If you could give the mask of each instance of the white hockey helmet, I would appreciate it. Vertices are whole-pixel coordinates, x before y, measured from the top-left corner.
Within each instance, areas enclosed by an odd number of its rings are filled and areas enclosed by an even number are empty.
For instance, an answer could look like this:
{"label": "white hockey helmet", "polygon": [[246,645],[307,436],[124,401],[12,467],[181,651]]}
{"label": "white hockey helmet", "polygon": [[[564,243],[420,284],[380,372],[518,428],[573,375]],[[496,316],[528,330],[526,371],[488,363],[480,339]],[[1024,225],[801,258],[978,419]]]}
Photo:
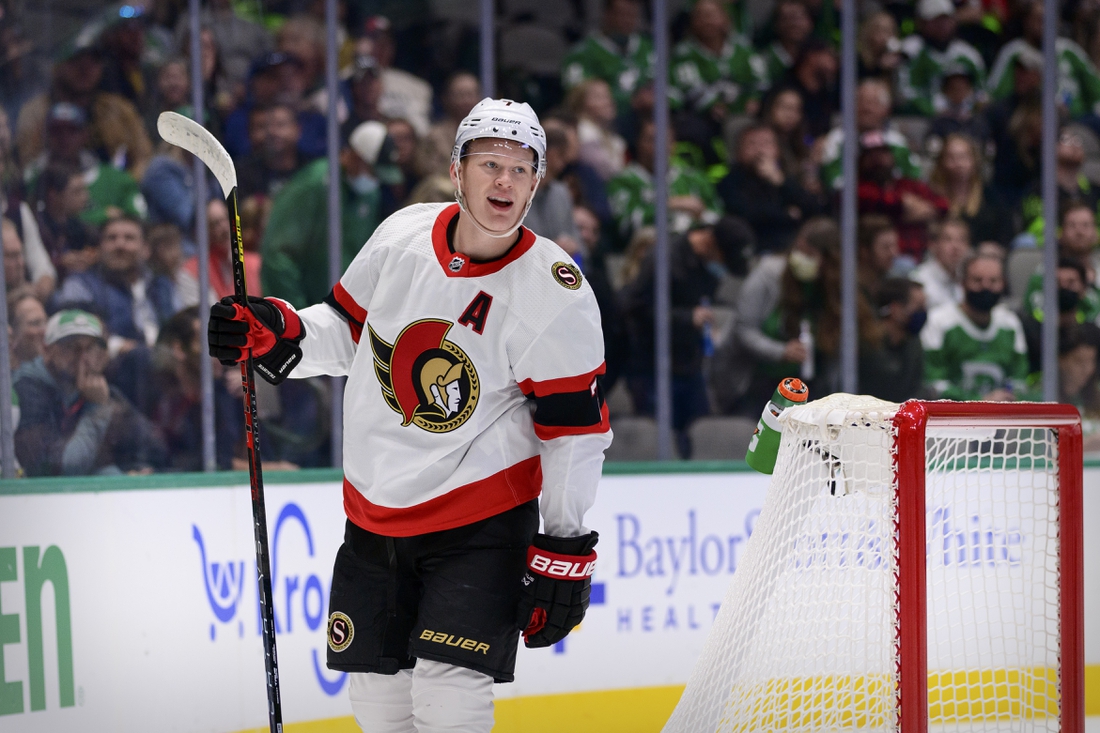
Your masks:
{"label": "white hockey helmet", "polygon": [[536,155],[537,178],[541,179],[545,174],[546,136],[537,116],[529,104],[506,99],[494,99],[487,97],[474,106],[470,112],[459,124],[451,157],[452,164],[458,162],[467,143],[478,138],[497,138],[513,140],[533,150]]}

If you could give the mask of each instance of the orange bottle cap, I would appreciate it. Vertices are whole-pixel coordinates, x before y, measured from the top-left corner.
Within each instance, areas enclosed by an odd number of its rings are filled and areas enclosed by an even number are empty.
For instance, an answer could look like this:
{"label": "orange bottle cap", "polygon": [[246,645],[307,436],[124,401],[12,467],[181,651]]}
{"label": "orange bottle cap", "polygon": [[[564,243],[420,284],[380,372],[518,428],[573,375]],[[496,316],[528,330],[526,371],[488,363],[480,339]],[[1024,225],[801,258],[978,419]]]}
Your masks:
{"label": "orange bottle cap", "polygon": [[778,390],[781,396],[793,402],[799,403],[807,401],[808,395],[808,386],[798,378],[792,378],[783,379],[779,385]]}

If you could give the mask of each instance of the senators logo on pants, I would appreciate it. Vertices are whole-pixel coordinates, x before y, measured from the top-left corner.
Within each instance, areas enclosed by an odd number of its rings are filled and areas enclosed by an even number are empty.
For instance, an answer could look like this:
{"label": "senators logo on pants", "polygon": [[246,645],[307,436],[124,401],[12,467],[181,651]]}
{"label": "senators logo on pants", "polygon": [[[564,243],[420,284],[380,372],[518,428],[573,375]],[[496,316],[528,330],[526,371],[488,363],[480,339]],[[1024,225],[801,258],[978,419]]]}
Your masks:
{"label": "senators logo on pants", "polygon": [[463,350],[446,337],[453,324],[444,320],[424,319],[406,326],[392,344],[387,343],[367,324],[376,371],[386,403],[402,417],[402,427],[411,424],[433,433],[449,432],[461,426],[475,410],[479,393],[479,380],[474,366]]}

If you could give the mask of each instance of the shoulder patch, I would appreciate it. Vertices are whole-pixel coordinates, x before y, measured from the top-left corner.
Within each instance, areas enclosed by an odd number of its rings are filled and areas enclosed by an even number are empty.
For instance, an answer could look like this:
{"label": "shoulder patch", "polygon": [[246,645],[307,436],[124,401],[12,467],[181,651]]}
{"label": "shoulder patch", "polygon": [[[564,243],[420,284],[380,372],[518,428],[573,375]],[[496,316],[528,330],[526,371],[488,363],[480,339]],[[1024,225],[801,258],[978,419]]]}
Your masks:
{"label": "shoulder patch", "polygon": [[581,286],[582,280],[582,276],[578,268],[572,263],[568,263],[559,261],[554,263],[551,267],[551,271],[554,278],[561,286],[569,290],[577,290]]}

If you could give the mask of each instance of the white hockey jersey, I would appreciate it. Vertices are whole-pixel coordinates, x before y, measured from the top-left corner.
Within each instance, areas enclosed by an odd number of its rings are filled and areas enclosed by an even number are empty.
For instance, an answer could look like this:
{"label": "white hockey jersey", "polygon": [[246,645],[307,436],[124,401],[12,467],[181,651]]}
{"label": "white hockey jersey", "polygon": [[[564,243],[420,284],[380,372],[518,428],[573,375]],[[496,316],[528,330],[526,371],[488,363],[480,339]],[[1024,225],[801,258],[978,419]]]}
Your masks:
{"label": "white hockey jersey", "polygon": [[593,293],[567,254],[551,241],[522,228],[519,242],[501,259],[476,262],[450,248],[447,228],[457,223],[457,204],[428,204],[406,207],[384,220],[323,303],[299,311],[306,330],[302,360],[291,376],[348,375],[344,404],[344,504],[348,518],[362,528],[386,536],[408,536],[462,526],[500,513],[539,496],[546,534],[568,537],[584,533],[583,514],[592,504],[602,468],[603,452],[611,441],[608,414],[596,378],[604,369],[600,315]]}

